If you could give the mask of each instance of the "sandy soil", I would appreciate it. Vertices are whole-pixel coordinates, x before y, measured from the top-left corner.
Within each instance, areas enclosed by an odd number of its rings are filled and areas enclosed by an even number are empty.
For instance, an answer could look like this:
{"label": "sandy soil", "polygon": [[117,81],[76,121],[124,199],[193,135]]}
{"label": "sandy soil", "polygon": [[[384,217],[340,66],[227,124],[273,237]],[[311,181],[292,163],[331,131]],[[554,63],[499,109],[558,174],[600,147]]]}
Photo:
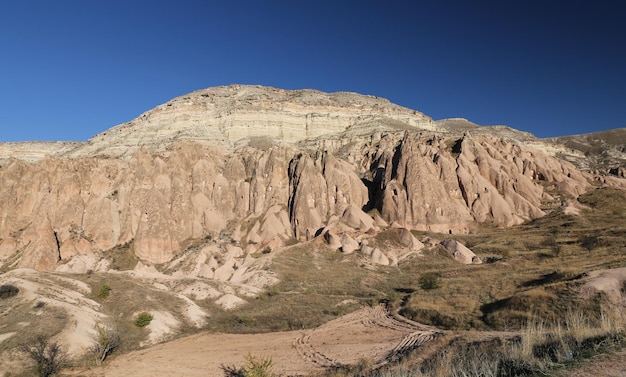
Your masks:
{"label": "sandy soil", "polygon": [[86,371],[80,371],[80,375],[93,377],[134,376],[140,377],[179,376],[223,376],[223,366],[242,366],[245,362],[245,355],[250,354],[260,357],[271,357],[274,362],[273,371],[282,375],[293,376],[308,374],[322,368],[357,362],[362,359],[367,359],[377,364],[383,364],[407,350],[419,347],[441,335],[440,331],[408,321],[404,321],[394,318],[381,305],[374,308],[366,307],[312,330],[271,333],[267,334],[199,334],[123,355],[111,360],[105,367]]}
{"label": "sandy soil", "polygon": [[605,292],[610,301],[614,304],[621,305],[626,305],[626,302],[622,293],[623,284],[626,279],[626,267],[622,268],[603,270],[598,270],[590,272],[588,281],[581,289],[582,297],[593,297],[596,293],[601,291]]}

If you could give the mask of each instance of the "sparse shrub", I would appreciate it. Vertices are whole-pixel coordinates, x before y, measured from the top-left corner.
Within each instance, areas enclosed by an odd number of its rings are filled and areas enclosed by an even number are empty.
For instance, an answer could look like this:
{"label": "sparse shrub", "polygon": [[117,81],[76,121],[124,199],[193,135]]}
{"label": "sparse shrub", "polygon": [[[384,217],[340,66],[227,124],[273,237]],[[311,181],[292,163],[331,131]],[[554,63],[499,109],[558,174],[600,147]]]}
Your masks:
{"label": "sparse shrub", "polygon": [[439,277],[436,273],[428,272],[421,275],[418,281],[420,287],[425,290],[429,290],[439,288],[440,284],[440,279]]}
{"label": "sparse shrub", "polygon": [[276,377],[278,376],[270,371],[274,361],[270,358],[260,358],[248,353],[245,357],[246,363],[241,369],[234,366],[226,366],[222,365],[221,368],[224,373],[224,377]]}
{"label": "sparse shrub", "polygon": [[254,318],[253,317],[245,316],[235,316],[234,321],[238,324],[245,325],[249,325],[253,323],[254,322]]}
{"label": "sparse shrub", "polygon": [[35,305],[34,304],[34,308],[41,308],[45,306],[45,302],[43,301],[37,301]]}
{"label": "sparse shrub", "polygon": [[562,250],[562,248],[560,244],[557,240],[557,232],[559,231],[555,231],[551,229],[549,234],[547,234],[544,238],[541,243],[542,246],[547,247],[553,252],[554,256],[559,256]]}
{"label": "sparse shrub", "polygon": [[270,254],[272,251],[271,247],[267,246],[268,247],[263,248],[261,252],[263,254]]}
{"label": "sparse shrub", "polygon": [[110,286],[106,284],[102,284],[99,290],[98,297],[98,298],[102,299],[106,299],[110,294],[111,290],[112,290]]}
{"label": "sparse shrub", "polygon": [[153,319],[153,315],[147,312],[142,312],[141,314],[140,312],[134,322],[137,327],[144,327],[150,324]]}
{"label": "sparse shrub", "polygon": [[598,247],[600,246],[600,238],[596,235],[589,235],[581,238],[580,241],[581,246],[587,250],[588,251],[592,251]]}
{"label": "sparse shrub", "polygon": [[257,357],[249,353],[246,357],[246,363],[242,369],[242,377],[275,377],[276,375],[270,371],[273,365],[273,360],[270,358],[263,358]]}
{"label": "sparse shrub", "polygon": [[37,376],[42,377],[46,377],[54,375],[58,373],[64,365],[67,359],[67,352],[56,342],[50,342],[46,337],[39,335],[29,344],[25,344],[20,347],[20,350],[26,354],[29,358],[35,362]]}
{"label": "sparse shrub", "polygon": [[0,286],[0,299],[4,299],[16,296],[19,292],[19,288],[16,287],[12,285],[4,285]]}
{"label": "sparse shrub", "polygon": [[98,323],[95,325],[96,335],[95,341],[90,349],[94,355],[97,364],[99,365],[114,351],[120,346],[120,336],[116,329]]}

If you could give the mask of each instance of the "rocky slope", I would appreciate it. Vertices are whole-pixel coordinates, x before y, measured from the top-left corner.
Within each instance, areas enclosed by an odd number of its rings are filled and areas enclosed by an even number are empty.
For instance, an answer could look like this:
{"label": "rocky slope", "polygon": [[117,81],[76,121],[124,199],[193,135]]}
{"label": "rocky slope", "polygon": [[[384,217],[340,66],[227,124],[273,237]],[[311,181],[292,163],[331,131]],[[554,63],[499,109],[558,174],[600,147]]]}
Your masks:
{"label": "rocky slope", "polygon": [[604,172],[624,178],[624,171],[626,167],[626,128],[617,129],[586,134],[579,135],[565,136],[552,139],[556,144],[564,145],[572,150],[579,151],[582,156],[579,155],[577,159],[571,159],[582,167],[600,172]]}
{"label": "rocky slope", "polygon": [[[311,90],[291,91],[263,87],[234,85],[198,91],[171,101],[92,138],[86,143],[52,149],[49,157],[20,159],[29,152],[10,153],[11,146],[3,145],[5,158],[0,166],[0,262],[5,269],[21,267],[49,270],[64,268],[80,257],[83,262],[79,270],[95,269],[107,250],[122,246],[145,264],[169,263],[195,240],[209,238],[222,245],[232,243],[246,253],[317,237],[331,230],[338,237],[348,237],[360,247],[361,235],[392,225],[405,229],[418,229],[449,233],[469,232],[475,224],[487,222],[506,227],[539,217],[568,197],[576,197],[600,183],[626,188],[623,179],[601,179],[560,158],[555,151],[568,149],[506,127],[476,127],[462,120],[432,121],[429,117],[378,98],[349,93],[329,94]],[[348,210],[352,219],[364,216],[372,221],[351,222],[345,219]]]}

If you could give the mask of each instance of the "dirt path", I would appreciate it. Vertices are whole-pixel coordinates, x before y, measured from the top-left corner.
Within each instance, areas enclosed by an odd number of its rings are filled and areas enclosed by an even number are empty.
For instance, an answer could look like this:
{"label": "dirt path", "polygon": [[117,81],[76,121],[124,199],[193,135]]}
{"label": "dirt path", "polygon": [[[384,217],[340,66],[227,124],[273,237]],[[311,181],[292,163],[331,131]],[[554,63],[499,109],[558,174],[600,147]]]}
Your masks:
{"label": "dirt path", "polygon": [[377,365],[381,365],[414,348],[419,347],[441,335],[440,331],[408,321],[402,321],[393,317],[381,305],[374,308],[366,307],[312,330],[258,334],[199,334],[130,353],[114,359],[107,366],[89,371],[81,371],[81,375],[112,377],[119,376],[155,377],[164,376],[223,376],[222,366],[242,366],[245,362],[244,356],[249,353],[261,357],[271,357],[274,362],[274,372],[289,376],[305,375],[323,368],[353,363],[366,359]]}
{"label": "dirt path", "polygon": [[603,355],[599,355],[591,359],[587,360],[580,366],[574,369],[565,371],[559,373],[558,376],[577,377],[586,377],[590,376],[605,377],[622,377],[626,375],[626,350],[613,354]]}

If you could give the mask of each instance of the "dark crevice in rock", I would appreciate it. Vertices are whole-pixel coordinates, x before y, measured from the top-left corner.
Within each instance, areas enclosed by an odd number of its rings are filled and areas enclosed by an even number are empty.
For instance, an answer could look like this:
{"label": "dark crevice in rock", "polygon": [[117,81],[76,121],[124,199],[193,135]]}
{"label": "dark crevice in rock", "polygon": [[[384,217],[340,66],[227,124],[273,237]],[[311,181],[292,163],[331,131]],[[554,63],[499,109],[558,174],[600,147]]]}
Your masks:
{"label": "dark crevice in rock", "polygon": [[57,232],[55,231],[53,231],[54,236],[57,249],[57,261],[59,261],[62,259],[61,254],[60,243]]}

